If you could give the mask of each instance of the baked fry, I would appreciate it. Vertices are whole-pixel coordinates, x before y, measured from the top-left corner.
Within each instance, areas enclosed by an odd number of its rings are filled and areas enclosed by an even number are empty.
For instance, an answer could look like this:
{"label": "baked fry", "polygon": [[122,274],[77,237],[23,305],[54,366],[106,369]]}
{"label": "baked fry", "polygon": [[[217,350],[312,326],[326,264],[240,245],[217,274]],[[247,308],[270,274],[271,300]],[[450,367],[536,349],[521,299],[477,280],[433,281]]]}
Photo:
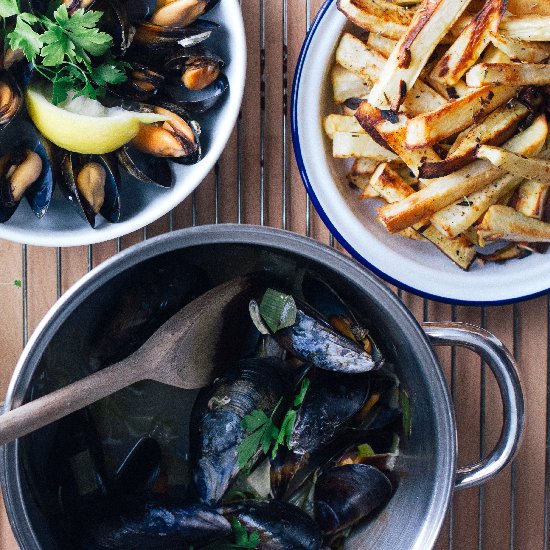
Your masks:
{"label": "baked fry", "polygon": [[487,0],[483,7],[462,32],[456,41],[438,62],[431,74],[432,78],[438,81],[446,87],[454,86],[477,60],[490,42],[492,34],[497,32],[499,26],[507,4],[506,0]]}
{"label": "baked fry", "polygon": [[[412,225],[423,219],[428,218],[447,206],[482,189],[491,182],[505,174],[504,170],[493,166],[487,161],[479,160],[448,176],[441,178],[430,180],[430,185],[422,189],[400,202],[382,207],[379,212],[379,218],[390,232],[395,232]],[[548,134],[548,127],[545,116],[541,114],[532,125],[523,132],[515,136],[506,143],[504,147],[508,150],[521,155],[534,154],[542,148]]]}
{"label": "baked fry", "polygon": [[338,64],[335,64],[332,70],[331,75],[333,90],[334,101],[338,104],[342,104],[347,100],[351,98],[360,98],[366,96],[370,92],[371,86],[358,76],[357,75]]}
{"label": "baked fry", "polygon": [[366,157],[370,159],[380,161],[397,160],[397,155],[377,143],[366,133],[356,133],[336,132],[333,137],[333,154],[334,158],[359,158]]}
{"label": "baked fry", "polygon": [[[550,44],[543,42],[529,42],[508,36],[501,33],[496,33],[491,36],[492,44],[509,57],[513,61],[520,61],[528,63],[540,63],[547,60],[550,56]],[[497,61],[492,61],[496,63]]]}
{"label": "baked fry", "polygon": [[490,207],[477,228],[478,234],[482,242],[490,242],[504,240],[514,242],[525,242],[529,243],[550,242],[550,224],[530,217],[523,214],[508,206],[496,205]]}
{"label": "baked fry", "polygon": [[417,116],[409,121],[407,130],[406,143],[407,147],[412,149],[432,145],[467,128],[513,98],[519,92],[517,87],[496,86],[480,88],[473,91],[468,95],[451,102],[436,110]]}
{"label": "baked fry", "polygon": [[515,175],[538,182],[545,185],[550,185],[550,161],[544,159],[532,158],[526,158],[520,153],[516,153],[512,151],[490,146],[482,145],[477,152],[477,157],[488,160],[495,166]]}
{"label": "baked fry", "polygon": [[373,106],[385,109],[390,109],[397,112],[403,103],[408,91],[412,89],[420,74],[436,47],[466,8],[470,0],[425,0],[417,10],[406,32],[401,35],[380,76],[369,95],[369,101]]}
{"label": "baked fry", "polygon": [[523,63],[489,64],[481,63],[470,69],[466,75],[466,82],[468,86],[477,88],[485,86],[518,86],[529,85],[542,86],[550,84],[550,66],[545,64]]}
{"label": "baked fry", "polygon": [[544,42],[550,41],[550,15],[543,16],[537,15],[524,15],[516,17],[512,16],[503,18],[499,27],[499,31],[509,36],[527,41]]}

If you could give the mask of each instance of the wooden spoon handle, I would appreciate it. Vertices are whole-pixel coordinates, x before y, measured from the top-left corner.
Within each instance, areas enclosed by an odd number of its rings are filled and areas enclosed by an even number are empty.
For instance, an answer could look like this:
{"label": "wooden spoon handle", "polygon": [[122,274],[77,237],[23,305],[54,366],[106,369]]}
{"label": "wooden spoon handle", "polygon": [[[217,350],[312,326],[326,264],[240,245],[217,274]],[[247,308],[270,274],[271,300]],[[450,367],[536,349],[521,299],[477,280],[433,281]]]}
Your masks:
{"label": "wooden spoon handle", "polygon": [[45,426],[114,393],[142,379],[144,375],[129,362],[121,362],[106,368],[40,398],[23,405],[8,412],[0,417],[0,444],[4,444]]}

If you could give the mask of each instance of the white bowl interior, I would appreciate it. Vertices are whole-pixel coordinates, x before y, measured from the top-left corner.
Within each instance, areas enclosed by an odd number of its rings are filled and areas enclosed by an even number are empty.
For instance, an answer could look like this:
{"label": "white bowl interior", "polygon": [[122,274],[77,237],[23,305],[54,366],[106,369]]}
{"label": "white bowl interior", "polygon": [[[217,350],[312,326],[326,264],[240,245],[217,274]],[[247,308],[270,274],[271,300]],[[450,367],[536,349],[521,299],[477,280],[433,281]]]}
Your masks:
{"label": "white bowl interior", "polygon": [[221,25],[217,33],[206,42],[207,47],[221,56],[226,62],[225,72],[229,80],[230,88],[227,97],[211,111],[196,117],[202,128],[201,142],[203,149],[203,159],[197,164],[190,166],[173,165],[175,184],[171,190],[134,181],[123,180],[121,192],[122,214],[120,223],[111,224],[99,216],[96,228],[92,229],[79,215],[75,209],[56,187],[48,213],[40,221],[33,213],[24,199],[10,221],[0,225],[0,238],[22,243],[45,246],[77,246],[97,243],[126,235],[151,223],[167,213],[185,199],[204,179],[220,156],[230,136],[238,115],[243,96],[246,68],[246,44],[243,20],[239,0],[222,0],[205,18]]}
{"label": "white bowl interior", "polygon": [[475,263],[468,273],[460,269],[428,242],[412,241],[398,235],[390,235],[376,219],[376,212],[381,203],[375,200],[361,201],[356,191],[348,185],[345,175],[349,164],[332,158],[330,140],[326,137],[322,128],[322,117],[338,111],[333,101],[329,73],[334,61],[335,49],[342,31],[347,23],[345,16],[338,11],[335,2],[327,2],[321,11],[309,43],[304,49],[301,70],[297,74],[294,103],[295,129],[294,141],[299,164],[308,189],[321,215],[343,245],[358,259],[388,280],[415,292],[448,301],[490,303],[514,300],[544,292],[550,285],[550,254],[534,254],[527,258],[502,264],[479,265]]}

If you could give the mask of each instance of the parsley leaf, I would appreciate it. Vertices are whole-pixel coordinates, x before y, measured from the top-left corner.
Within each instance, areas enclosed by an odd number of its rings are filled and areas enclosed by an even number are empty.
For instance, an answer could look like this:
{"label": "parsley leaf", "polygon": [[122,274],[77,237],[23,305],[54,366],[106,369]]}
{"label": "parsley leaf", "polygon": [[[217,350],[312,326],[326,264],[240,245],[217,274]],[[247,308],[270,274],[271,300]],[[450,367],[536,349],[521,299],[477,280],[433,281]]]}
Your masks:
{"label": "parsley leaf", "polygon": [[16,25],[13,31],[8,34],[9,44],[12,50],[22,49],[28,61],[33,61],[40,51],[43,45],[43,41],[40,35],[31,26],[39,20],[31,14],[25,13],[17,16]]}
{"label": "parsley leaf", "polygon": [[[233,530],[233,542],[216,541],[200,548],[203,550],[255,550],[260,546],[261,540],[260,533],[257,531],[248,532],[242,524],[237,518],[231,518],[230,522]],[[193,550],[192,546],[187,550]]]}
{"label": "parsley leaf", "polygon": [[298,409],[302,404],[310,384],[310,380],[304,377],[299,391],[293,401],[293,406],[286,413],[279,428],[272,420],[284,398],[280,398],[270,418],[261,410],[256,410],[242,419],[241,426],[248,434],[238,447],[238,458],[239,468],[244,468],[254,456],[260,446],[263,453],[267,454],[271,448],[271,455],[274,459],[281,445],[289,448],[297,417]]}
{"label": "parsley leaf", "polygon": [[92,71],[93,80],[98,84],[102,86],[109,84],[113,85],[120,84],[126,81],[127,79],[125,71],[129,66],[129,64],[112,59],[94,68]]}
{"label": "parsley leaf", "polygon": [[17,0],[0,0],[0,18],[7,18],[19,14],[19,9],[18,5]]}

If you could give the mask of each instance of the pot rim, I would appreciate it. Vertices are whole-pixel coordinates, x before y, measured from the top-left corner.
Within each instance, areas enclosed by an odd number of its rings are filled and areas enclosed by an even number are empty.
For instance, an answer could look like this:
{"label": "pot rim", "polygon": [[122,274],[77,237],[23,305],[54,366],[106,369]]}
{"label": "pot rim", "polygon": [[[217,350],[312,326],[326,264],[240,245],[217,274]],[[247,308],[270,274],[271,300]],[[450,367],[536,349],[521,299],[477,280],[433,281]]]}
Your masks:
{"label": "pot rim", "polygon": [[[439,454],[439,466],[438,483],[432,494],[430,505],[426,512],[427,521],[418,529],[415,545],[411,550],[422,550],[433,547],[438,536],[453,492],[457,457],[457,441],[455,415],[446,382],[437,357],[426,335],[412,314],[394,293],[356,261],[348,258],[336,250],[309,238],[284,230],[252,225],[220,224],[181,229],[140,243],[114,256],[91,271],[67,291],[50,310],[36,329],[22,353],[10,382],[4,405],[4,413],[20,405],[45,349],[65,321],[89,296],[116,276],[137,265],[160,255],[197,246],[228,244],[242,244],[268,248],[298,255],[321,263],[339,275],[349,279],[358,287],[367,288],[374,301],[385,309],[388,315],[399,318],[414,347],[432,393],[436,392],[439,396],[431,401],[431,407],[437,407],[435,419],[438,436],[446,447]],[[25,501],[20,497],[21,489],[22,466],[19,460],[19,439],[0,448],[0,480],[9,521],[18,542],[24,548],[40,548]]]}

